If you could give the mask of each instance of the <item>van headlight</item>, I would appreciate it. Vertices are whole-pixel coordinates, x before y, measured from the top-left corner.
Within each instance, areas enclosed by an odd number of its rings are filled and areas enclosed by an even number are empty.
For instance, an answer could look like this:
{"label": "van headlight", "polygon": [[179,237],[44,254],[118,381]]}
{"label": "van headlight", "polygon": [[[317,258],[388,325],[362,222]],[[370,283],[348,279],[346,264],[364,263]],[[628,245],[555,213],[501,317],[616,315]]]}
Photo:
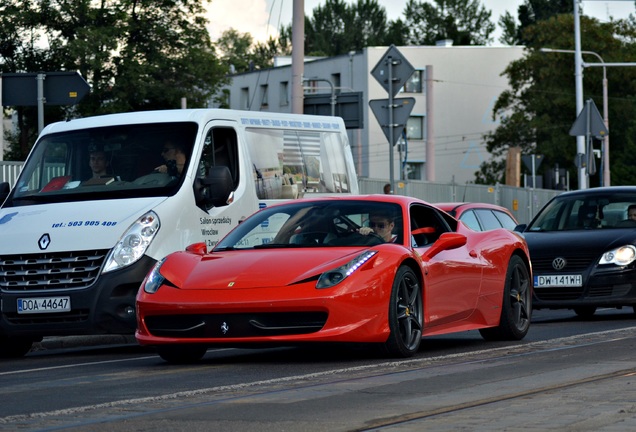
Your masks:
{"label": "van headlight", "polygon": [[146,250],[154,238],[160,227],[159,217],[153,211],[149,211],[132,224],[130,228],[126,231],[117,244],[112,250],[108,257],[103,271],[104,273],[126,267],[138,261],[144,254]]}
{"label": "van headlight", "polygon": [[627,265],[633,262],[636,258],[636,248],[632,245],[626,245],[604,253],[600,259],[599,264],[613,264],[621,266]]}

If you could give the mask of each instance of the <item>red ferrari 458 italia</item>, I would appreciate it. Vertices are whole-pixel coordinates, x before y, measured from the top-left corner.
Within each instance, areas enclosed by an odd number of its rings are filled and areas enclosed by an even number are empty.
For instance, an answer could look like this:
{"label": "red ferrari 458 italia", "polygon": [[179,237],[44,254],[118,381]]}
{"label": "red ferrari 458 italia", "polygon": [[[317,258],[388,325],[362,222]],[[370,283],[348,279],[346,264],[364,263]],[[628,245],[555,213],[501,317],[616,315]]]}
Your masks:
{"label": "red ferrari 458 italia", "polygon": [[241,223],[209,252],[203,243],[192,244],[184,251],[171,254],[153,268],[142,283],[137,298],[137,339],[141,345],[155,346],[163,360],[176,363],[198,361],[209,347],[222,346],[246,347],[329,342],[377,344],[391,356],[408,358],[418,351],[422,337],[478,329],[486,340],[521,340],[528,332],[531,318],[532,282],[531,267],[527,245],[519,234],[501,228],[483,233],[471,230],[443,211],[418,199],[392,195],[363,196],[296,200],[264,208]]}

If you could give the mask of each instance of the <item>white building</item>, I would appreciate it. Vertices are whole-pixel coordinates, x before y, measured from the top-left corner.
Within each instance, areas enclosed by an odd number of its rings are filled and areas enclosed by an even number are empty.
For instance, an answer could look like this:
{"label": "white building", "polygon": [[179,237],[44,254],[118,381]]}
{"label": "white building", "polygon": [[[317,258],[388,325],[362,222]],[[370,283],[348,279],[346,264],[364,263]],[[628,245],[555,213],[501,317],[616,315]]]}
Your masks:
{"label": "white building", "polygon": [[[400,140],[394,148],[394,180],[409,179],[464,183],[473,181],[481,163],[491,158],[486,150],[483,135],[497,127],[498,119],[492,120],[492,110],[497,98],[508,86],[507,79],[502,74],[511,61],[521,58],[525,47],[445,46],[407,46],[396,48],[416,70],[395,98],[412,97],[416,101],[406,125],[407,145]],[[388,93],[371,72],[387,53],[388,47],[369,47],[362,51],[336,57],[308,60],[304,63],[305,95],[325,95],[322,114],[332,106],[331,92],[342,98],[347,92],[360,92],[362,128],[348,130],[358,176],[388,180],[390,175],[389,154],[391,146],[377,119],[369,107],[369,101],[389,98]],[[291,64],[269,69],[233,75],[228,87],[230,108],[258,111],[291,112]],[[431,116],[433,133],[428,148],[434,148],[433,168],[427,172],[427,115]],[[432,89],[431,106],[427,107],[426,83],[427,67],[432,71]],[[348,118],[340,112],[336,103],[335,114]],[[401,170],[401,162],[405,157],[406,162]]]}

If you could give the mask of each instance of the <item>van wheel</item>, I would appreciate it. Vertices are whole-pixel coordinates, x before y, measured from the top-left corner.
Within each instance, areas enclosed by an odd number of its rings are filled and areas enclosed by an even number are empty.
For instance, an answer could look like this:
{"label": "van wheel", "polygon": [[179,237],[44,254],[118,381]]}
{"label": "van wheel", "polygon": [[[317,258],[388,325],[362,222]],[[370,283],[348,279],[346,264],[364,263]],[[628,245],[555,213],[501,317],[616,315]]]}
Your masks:
{"label": "van wheel", "polygon": [[8,337],[0,337],[0,358],[17,358],[25,356],[31,349],[34,339],[30,338],[19,337]]}
{"label": "van wheel", "polygon": [[207,346],[203,345],[162,345],[156,347],[159,355],[162,359],[169,363],[180,364],[195,363],[202,359],[207,351]]}

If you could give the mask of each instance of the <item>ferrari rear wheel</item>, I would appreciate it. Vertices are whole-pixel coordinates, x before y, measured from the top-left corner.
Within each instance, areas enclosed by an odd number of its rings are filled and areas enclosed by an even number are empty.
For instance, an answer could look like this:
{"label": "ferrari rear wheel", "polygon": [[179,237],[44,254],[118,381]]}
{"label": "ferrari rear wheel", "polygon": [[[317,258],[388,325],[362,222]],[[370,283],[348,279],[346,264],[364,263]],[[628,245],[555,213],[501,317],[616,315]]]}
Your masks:
{"label": "ferrari rear wheel", "polygon": [[402,266],[398,270],[393,283],[389,307],[389,322],[390,334],[384,346],[388,354],[395,357],[411,357],[418,351],[422,337],[423,319],[422,289],[415,273],[408,266]]}
{"label": "ferrari rear wheel", "polygon": [[532,302],[531,283],[528,268],[523,260],[519,256],[513,255],[510,260],[507,271],[504,289],[504,294],[499,325],[491,328],[480,329],[481,336],[486,340],[519,340],[523,339],[529,330],[532,310]]}
{"label": "ferrari rear wheel", "polygon": [[177,364],[195,363],[203,357],[207,351],[207,346],[203,345],[161,345],[156,347],[160,357],[167,362]]}

